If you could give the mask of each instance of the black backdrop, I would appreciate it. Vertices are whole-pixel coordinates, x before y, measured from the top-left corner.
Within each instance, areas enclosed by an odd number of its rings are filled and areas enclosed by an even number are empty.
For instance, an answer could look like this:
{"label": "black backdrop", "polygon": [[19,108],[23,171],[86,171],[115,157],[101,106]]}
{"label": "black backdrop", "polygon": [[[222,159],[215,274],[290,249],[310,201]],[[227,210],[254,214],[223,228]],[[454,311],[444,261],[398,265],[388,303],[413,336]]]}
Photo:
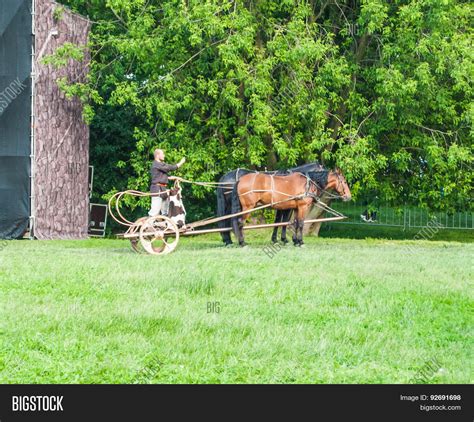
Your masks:
{"label": "black backdrop", "polygon": [[31,0],[0,0],[0,238],[16,238],[22,236],[27,228],[30,214],[30,122],[31,108],[31,59],[32,37]]}

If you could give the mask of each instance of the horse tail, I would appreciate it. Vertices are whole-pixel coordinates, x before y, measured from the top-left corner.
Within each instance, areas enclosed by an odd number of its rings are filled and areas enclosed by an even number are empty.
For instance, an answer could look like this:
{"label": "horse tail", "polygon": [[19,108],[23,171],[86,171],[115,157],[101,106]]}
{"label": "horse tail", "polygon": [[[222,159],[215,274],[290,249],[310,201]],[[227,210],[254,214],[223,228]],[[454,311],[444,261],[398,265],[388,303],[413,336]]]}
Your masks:
{"label": "horse tail", "polygon": [[237,181],[234,186],[232,192],[232,214],[238,213],[242,211],[242,209],[238,192],[239,181]]}
{"label": "horse tail", "polygon": [[[226,207],[226,201],[225,194],[226,188],[224,187],[219,186],[217,189],[217,217],[222,217],[227,214]],[[225,227],[225,220],[222,220],[218,222],[218,227],[223,228],[221,227]]]}
{"label": "horse tail", "polygon": [[[234,186],[231,195],[232,206],[231,210],[233,215],[242,211],[242,207],[240,201],[239,192],[238,194],[239,181],[237,181]],[[241,216],[232,217],[231,221],[234,233],[237,239],[239,239],[239,243],[241,243],[241,232],[239,227],[239,223]]]}

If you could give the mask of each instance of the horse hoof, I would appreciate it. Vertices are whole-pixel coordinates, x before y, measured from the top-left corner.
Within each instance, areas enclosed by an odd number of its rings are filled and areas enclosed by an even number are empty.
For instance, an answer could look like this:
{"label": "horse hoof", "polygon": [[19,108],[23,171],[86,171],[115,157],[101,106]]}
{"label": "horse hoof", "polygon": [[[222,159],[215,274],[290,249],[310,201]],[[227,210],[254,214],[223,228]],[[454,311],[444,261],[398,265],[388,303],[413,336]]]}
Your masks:
{"label": "horse hoof", "polygon": [[227,243],[223,246],[226,248],[230,248],[234,245],[231,243]]}

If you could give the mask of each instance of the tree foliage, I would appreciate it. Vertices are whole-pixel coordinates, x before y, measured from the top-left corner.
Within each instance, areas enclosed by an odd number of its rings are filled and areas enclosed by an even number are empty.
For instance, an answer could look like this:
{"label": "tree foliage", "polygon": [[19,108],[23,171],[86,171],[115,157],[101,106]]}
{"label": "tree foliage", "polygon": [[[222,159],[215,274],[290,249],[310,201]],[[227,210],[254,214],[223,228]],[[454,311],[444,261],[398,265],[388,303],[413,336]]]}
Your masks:
{"label": "tree foliage", "polygon": [[[171,162],[185,155],[188,159],[180,174],[193,180],[214,180],[229,169],[240,167],[279,168],[314,160],[343,168],[355,195],[376,191],[385,201],[414,203],[442,210],[467,207],[472,188],[473,86],[472,5],[468,2],[449,0],[342,1],[326,0],[225,0],[70,0],[63,2],[94,20],[91,40],[92,60],[89,88],[95,115],[92,119],[93,147],[109,149],[115,140],[99,136],[111,125],[115,127],[119,146],[127,144],[125,156],[111,152],[108,171],[126,168],[128,188],[147,190],[151,152],[158,145],[166,150]],[[194,195],[206,195],[197,186]]]}

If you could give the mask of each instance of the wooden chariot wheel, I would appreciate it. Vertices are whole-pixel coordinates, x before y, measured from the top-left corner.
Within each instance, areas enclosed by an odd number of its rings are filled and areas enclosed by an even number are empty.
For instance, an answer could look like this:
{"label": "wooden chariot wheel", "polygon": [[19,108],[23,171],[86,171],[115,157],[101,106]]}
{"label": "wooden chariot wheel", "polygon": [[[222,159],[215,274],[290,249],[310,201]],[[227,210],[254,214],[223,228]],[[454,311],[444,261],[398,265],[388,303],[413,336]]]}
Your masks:
{"label": "wooden chariot wheel", "polygon": [[130,239],[131,246],[134,251],[140,254],[144,253],[145,251],[141,245],[140,241],[137,239]]}
{"label": "wooden chariot wheel", "polygon": [[143,217],[134,222],[136,223],[128,229],[127,234],[135,234],[136,236],[137,237],[129,238],[132,249],[136,252],[141,254],[146,252],[145,251],[143,247],[142,247],[140,242],[139,235],[141,224],[149,217]]}
{"label": "wooden chariot wheel", "polygon": [[177,247],[179,240],[179,230],[177,226],[170,218],[160,215],[148,218],[141,224],[140,231],[140,242],[141,246],[147,253],[155,255],[165,255],[172,252]]}

